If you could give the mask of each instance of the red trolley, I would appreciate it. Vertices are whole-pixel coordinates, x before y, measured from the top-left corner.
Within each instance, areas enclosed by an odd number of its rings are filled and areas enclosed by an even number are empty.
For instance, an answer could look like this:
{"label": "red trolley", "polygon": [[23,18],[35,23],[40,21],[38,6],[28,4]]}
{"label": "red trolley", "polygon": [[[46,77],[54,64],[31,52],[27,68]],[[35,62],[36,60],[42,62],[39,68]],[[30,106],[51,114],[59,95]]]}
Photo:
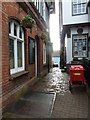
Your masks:
{"label": "red trolley", "polygon": [[81,84],[86,85],[86,81],[84,75],[84,69],[82,65],[71,65],[70,70],[70,75],[69,88],[71,91],[71,86],[74,84]]}

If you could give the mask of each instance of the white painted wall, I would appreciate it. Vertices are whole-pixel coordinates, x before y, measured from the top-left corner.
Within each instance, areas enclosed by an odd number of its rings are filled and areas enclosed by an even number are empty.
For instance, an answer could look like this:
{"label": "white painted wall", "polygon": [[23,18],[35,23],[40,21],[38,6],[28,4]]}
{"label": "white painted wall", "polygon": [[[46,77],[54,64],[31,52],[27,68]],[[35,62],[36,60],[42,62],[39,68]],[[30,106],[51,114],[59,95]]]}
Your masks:
{"label": "white painted wall", "polygon": [[[71,29],[71,36],[72,38],[72,34],[78,34],[77,31],[77,29],[80,27],[74,27],[72,28]],[[88,26],[84,26],[85,27],[82,27],[83,31],[83,35],[84,34],[88,33]]]}
{"label": "white painted wall", "polygon": [[68,62],[72,61],[72,39],[71,38],[67,38],[67,34],[65,38],[66,46],[66,63],[70,63]]}
{"label": "white painted wall", "polygon": [[63,16],[63,25],[72,24],[84,23],[88,22],[88,14],[79,15],[73,16],[72,15],[72,0],[62,0]]}
{"label": "white painted wall", "polygon": [[[66,63],[68,63],[73,60],[72,53],[72,36],[73,34],[77,34],[77,31],[78,27],[74,27],[72,28],[71,29],[71,38],[67,38],[67,34],[65,38],[66,45],[65,43],[66,47]],[[83,34],[86,34],[90,32],[90,27],[86,26],[84,27],[83,28]],[[90,53],[89,52],[89,54],[90,54]],[[90,57],[90,56],[89,55],[89,57]]]}

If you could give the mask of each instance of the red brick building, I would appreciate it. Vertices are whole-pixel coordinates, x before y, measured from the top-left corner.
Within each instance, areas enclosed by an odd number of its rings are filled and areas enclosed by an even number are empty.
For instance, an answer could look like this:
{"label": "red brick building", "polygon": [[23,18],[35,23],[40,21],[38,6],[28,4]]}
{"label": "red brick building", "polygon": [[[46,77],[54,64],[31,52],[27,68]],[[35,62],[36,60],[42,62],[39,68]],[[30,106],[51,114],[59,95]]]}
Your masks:
{"label": "red brick building", "polygon": [[[14,2],[2,2],[2,107],[3,111],[5,110],[7,106],[15,101],[23,94],[24,94],[28,87],[33,84],[37,81],[36,77],[41,77],[48,73],[49,70],[51,65],[50,66],[50,62],[51,58],[49,49],[46,49],[50,47],[50,41],[44,40],[40,37],[42,31],[46,31],[48,24],[49,13],[50,5],[52,3],[41,2],[47,10],[47,21],[45,21],[43,15],[41,15],[37,9],[34,4],[36,4],[37,3],[21,2],[15,2],[15,0],[12,1]],[[36,22],[37,28],[33,27],[31,32],[30,29],[26,28],[22,28],[20,27],[20,23],[24,16],[25,16],[29,13]],[[39,4],[38,7],[40,7]]]}

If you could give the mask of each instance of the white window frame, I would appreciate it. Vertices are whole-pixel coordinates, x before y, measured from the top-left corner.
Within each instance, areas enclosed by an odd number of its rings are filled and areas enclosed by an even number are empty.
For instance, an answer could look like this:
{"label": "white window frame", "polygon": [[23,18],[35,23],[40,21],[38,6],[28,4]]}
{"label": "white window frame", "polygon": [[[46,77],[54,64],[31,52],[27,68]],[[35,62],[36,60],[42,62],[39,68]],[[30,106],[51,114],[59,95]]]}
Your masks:
{"label": "white window frame", "polygon": [[[87,6],[86,2],[87,4],[86,0],[73,0],[72,5],[72,14],[74,15],[83,14],[87,13],[86,8],[87,7],[86,4]],[[76,9],[74,9],[74,6],[76,6]],[[84,4],[85,7],[83,7]],[[84,8],[84,12],[83,10]],[[80,7],[80,8],[79,9],[79,7]],[[80,11],[79,12],[79,10],[80,10]],[[76,12],[75,13],[75,11],[76,11]]]}
{"label": "white window frame", "polygon": [[47,44],[43,43],[43,64],[46,64],[46,45]]}
{"label": "white window frame", "polygon": [[[73,53],[73,57],[74,57],[80,58],[87,57],[88,53],[87,52],[88,48],[87,47],[87,35],[86,34],[84,35],[80,35],[82,36],[77,35],[73,35],[73,47],[72,45]],[[75,56],[75,52],[76,50],[78,54],[76,55]],[[83,47],[86,47],[86,50],[83,50]]]}
{"label": "white window frame", "polygon": [[[14,65],[15,65],[13,69],[10,69],[10,74],[14,74],[25,70],[25,65],[24,52],[24,32],[21,28],[22,34],[22,38],[19,37],[19,32],[20,26],[16,21],[12,20],[10,21],[11,33],[9,33],[9,39],[10,37],[13,41],[14,39],[14,62],[15,60]],[[18,41],[22,42],[22,67],[18,67],[18,62],[17,55],[18,57],[17,52],[17,43]],[[14,22],[17,26],[17,36],[14,35]]]}

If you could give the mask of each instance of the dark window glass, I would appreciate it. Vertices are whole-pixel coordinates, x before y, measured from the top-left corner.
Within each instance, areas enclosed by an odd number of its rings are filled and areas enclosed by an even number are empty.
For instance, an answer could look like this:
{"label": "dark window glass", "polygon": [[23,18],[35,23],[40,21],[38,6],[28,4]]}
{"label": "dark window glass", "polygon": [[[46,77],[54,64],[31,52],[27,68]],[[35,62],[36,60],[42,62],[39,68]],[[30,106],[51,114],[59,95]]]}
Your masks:
{"label": "dark window glass", "polygon": [[34,64],[35,62],[35,44],[34,40],[32,40],[29,36],[28,40],[29,44],[28,43],[29,47],[28,45],[29,49],[28,51],[30,52],[28,52],[29,58],[29,64]]}
{"label": "dark window glass", "polygon": [[13,69],[15,67],[14,62],[14,40],[11,39],[9,40],[10,42],[9,46],[10,44],[9,48],[10,58],[10,69]]}
{"label": "dark window glass", "polygon": [[83,50],[86,50],[86,46],[85,47],[84,45]]}
{"label": "dark window glass", "polygon": [[19,42],[18,40],[17,45],[17,55],[18,59],[17,57],[18,61],[18,67],[22,67],[22,42]]}
{"label": "dark window glass", "polygon": [[19,32],[19,38],[22,38],[22,31],[20,27]]}
{"label": "dark window glass", "polygon": [[14,35],[17,36],[17,26],[14,22]]}
{"label": "dark window glass", "polygon": [[9,33],[11,33],[11,23],[9,21]]}

